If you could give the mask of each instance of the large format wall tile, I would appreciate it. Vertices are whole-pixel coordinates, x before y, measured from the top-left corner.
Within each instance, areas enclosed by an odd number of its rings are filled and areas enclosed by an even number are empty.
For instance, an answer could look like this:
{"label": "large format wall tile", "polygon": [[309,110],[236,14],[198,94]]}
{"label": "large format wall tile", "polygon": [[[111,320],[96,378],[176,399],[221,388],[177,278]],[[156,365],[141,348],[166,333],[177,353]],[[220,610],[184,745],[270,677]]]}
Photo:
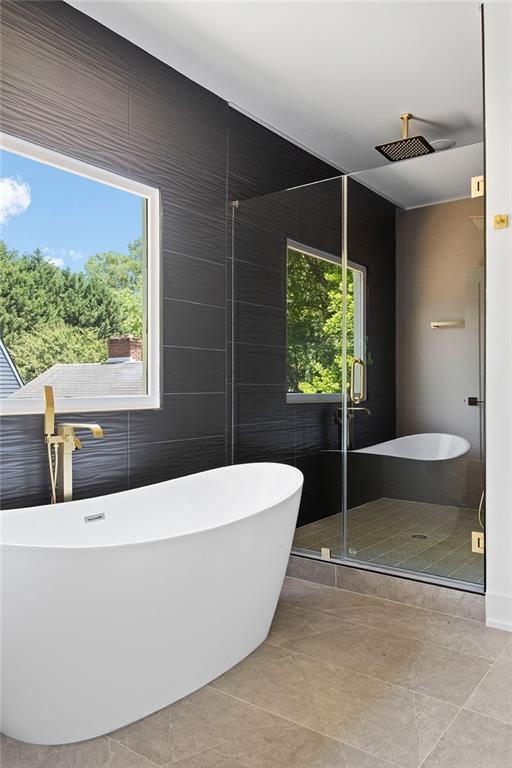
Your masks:
{"label": "large format wall tile", "polygon": [[217,393],[184,393],[164,396],[162,410],[132,411],[129,415],[129,426],[130,442],[133,447],[139,444],[191,438],[207,437],[222,434],[224,429],[225,413],[225,396],[223,392]]}
{"label": "large format wall tile", "polygon": [[215,437],[211,437],[130,445],[130,473],[129,482],[131,488],[159,482],[218,467],[223,465],[225,460],[225,436],[223,434]]}
{"label": "large format wall tile", "polygon": [[[284,251],[287,238],[297,235],[297,207],[284,196],[270,193],[337,174],[335,169],[229,107],[223,100],[63,2],[5,1],[2,6],[2,130],[161,189],[164,341],[163,358],[163,410],[113,414],[87,414],[87,419],[106,424],[106,440],[87,443],[75,462],[76,493],[79,497],[114,491],[227,463],[226,449],[230,440],[231,312],[224,311],[231,288],[231,216],[226,200],[251,194],[268,196],[253,206],[252,217],[241,239],[234,233],[244,264],[237,265],[237,278],[248,304],[235,307],[235,327],[240,330],[235,359],[238,383],[284,386]],[[44,446],[40,416],[3,418],[1,504],[16,507],[47,502],[49,487]],[[260,415],[240,392],[240,421],[260,424],[244,433],[249,442],[241,447],[244,458],[294,455],[293,411],[281,411],[278,429],[261,426],[275,419],[276,409],[262,389]],[[332,237],[318,193],[316,215],[323,215],[322,228]],[[303,209],[305,230],[315,224]],[[254,236],[256,230],[269,236],[259,242]],[[276,401],[278,411],[283,403],[282,393]]]}
{"label": "large format wall tile", "polygon": [[223,392],[225,388],[226,373],[225,366],[225,353],[219,350],[186,348],[169,346],[164,348],[164,394],[181,393]]}
{"label": "large format wall tile", "polygon": [[194,348],[225,350],[225,307],[218,307],[192,302],[170,299],[164,299],[163,316],[163,337],[164,345]]}
{"label": "large format wall tile", "polygon": [[171,251],[164,251],[162,256],[164,281],[163,290],[164,298],[218,306],[226,306],[226,277],[224,264],[208,260],[208,251],[202,258],[192,257]]}

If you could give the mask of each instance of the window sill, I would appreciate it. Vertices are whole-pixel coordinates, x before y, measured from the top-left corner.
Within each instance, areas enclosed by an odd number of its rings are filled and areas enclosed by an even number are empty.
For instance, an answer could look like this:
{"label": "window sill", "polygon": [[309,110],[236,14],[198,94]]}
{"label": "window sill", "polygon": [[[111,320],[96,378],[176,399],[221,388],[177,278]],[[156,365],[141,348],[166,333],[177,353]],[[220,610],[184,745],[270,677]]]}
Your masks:
{"label": "window sill", "polygon": [[[55,410],[58,415],[65,413],[138,410],[147,409],[158,409],[162,407],[160,397],[157,393],[149,395],[91,397],[77,397],[63,398],[55,397]],[[39,399],[28,398],[24,399],[5,399],[0,401],[0,415],[4,416],[11,415],[36,414],[44,412],[43,397]]]}
{"label": "window sill", "polygon": [[287,393],[286,398],[286,403],[342,403],[343,399],[343,393],[315,393],[311,394],[301,393]]}

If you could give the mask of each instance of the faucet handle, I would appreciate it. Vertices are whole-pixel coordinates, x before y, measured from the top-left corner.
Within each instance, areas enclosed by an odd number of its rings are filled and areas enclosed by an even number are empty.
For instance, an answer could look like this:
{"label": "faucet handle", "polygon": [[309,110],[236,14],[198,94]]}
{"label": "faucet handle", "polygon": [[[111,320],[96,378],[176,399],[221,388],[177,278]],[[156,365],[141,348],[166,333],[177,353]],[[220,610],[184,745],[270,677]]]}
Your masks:
{"label": "faucet handle", "polygon": [[98,439],[104,437],[104,433],[102,428],[98,424],[90,423],[64,423],[59,426],[70,428],[74,430],[79,429],[84,429],[88,430],[92,433],[93,437]]}

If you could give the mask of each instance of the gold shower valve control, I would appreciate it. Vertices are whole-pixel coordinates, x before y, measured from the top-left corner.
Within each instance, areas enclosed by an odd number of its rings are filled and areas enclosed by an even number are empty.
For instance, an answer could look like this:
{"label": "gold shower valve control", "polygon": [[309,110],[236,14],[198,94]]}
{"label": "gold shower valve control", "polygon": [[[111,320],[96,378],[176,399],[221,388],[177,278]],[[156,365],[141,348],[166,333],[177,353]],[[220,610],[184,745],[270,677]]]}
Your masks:
{"label": "gold shower valve control", "polygon": [[484,532],[480,531],[472,531],[472,553],[484,553],[485,549],[485,536]]}
{"label": "gold shower valve control", "polygon": [[509,224],[509,218],[507,214],[494,214],[493,219],[493,229],[496,230],[501,229],[508,228]]}

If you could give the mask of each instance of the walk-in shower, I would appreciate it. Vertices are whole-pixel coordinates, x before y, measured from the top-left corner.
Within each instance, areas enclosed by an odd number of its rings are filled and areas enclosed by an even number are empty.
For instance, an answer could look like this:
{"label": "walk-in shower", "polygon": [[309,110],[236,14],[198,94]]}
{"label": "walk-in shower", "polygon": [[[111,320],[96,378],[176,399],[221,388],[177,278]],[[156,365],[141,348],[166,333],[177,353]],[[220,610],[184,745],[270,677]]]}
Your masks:
{"label": "walk-in shower", "polygon": [[296,553],[388,572],[412,574],[417,578],[481,591],[484,579],[483,553],[472,551],[472,533],[482,531],[484,520],[484,232],[472,223],[483,215],[483,197],[471,198],[471,176],[483,173],[482,145],[471,145],[387,166],[238,202],[232,213],[232,461],[274,460],[296,465],[306,476],[294,546]]}

